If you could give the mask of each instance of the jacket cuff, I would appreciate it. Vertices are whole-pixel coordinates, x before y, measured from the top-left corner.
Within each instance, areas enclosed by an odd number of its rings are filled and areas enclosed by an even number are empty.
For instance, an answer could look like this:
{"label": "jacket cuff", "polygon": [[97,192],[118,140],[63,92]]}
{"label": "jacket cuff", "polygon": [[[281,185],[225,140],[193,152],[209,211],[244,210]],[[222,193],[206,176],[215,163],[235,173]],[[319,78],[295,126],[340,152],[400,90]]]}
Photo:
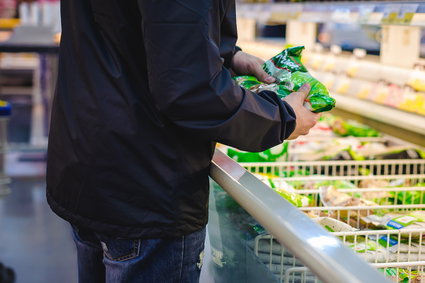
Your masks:
{"label": "jacket cuff", "polygon": [[295,129],[296,125],[296,115],[292,107],[286,102],[280,99],[275,92],[269,91],[262,91],[257,94],[267,99],[275,102],[279,106],[279,110],[281,118],[281,122],[282,126],[281,131],[281,137],[280,137],[282,142],[288,138],[292,133]]}
{"label": "jacket cuff", "polygon": [[286,129],[282,129],[283,137],[282,135],[283,140],[285,140],[292,134],[296,127],[296,115],[293,109],[287,102],[283,101],[282,101],[285,106],[285,109],[291,118],[287,121],[286,125],[281,126]]}
{"label": "jacket cuff", "polygon": [[224,65],[225,65],[226,68],[231,69],[232,69],[232,62],[233,56],[238,52],[243,50],[240,47],[236,46],[235,46],[232,53],[228,57]]}

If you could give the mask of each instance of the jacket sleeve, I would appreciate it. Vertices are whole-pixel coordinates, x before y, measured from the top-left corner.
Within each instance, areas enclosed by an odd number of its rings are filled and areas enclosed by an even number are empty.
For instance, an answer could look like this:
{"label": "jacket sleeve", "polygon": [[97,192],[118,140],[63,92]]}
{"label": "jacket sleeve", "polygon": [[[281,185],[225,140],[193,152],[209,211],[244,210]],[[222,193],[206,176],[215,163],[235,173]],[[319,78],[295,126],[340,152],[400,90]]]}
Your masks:
{"label": "jacket sleeve", "polygon": [[220,30],[221,34],[220,35],[220,52],[221,56],[224,60],[224,66],[229,69],[231,68],[231,62],[234,54],[241,49],[235,45],[237,41],[237,31],[236,20],[235,1],[227,1],[228,5],[227,5],[223,19],[221,23]]}
{"label": "jacket sleeve", "polygon": [[209,0],[138,0],[142,21],[142,31],[144,39],[149,83],[149,88],[157,107],[163,116],[171,122],[201,139],[219,142],[245,150],[252,151],[261,151],[280,143],[291,134],[295,127],[295,115],[291,107],[279,99],[274,92],[263,92],[258,95],[242,89],[234,83],[228,69],[224,67],[219,47],[211,38],[209,30],[211,26]]}

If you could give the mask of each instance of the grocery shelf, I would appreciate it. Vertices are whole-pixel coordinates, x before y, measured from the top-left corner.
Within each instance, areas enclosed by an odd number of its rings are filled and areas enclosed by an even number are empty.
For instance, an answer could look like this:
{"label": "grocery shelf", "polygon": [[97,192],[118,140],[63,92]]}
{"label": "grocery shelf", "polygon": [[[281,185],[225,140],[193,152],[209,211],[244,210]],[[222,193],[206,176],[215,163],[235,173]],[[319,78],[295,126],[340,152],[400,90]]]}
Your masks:
{"label": "grocery shelf", "polygon": [[[357,98],[333,93],[332,95],[337,100],[336,107],[332,113],[348,118],[357,120],[390,135],[409,141],[415,144],[425,146],[425,117],[415,113],[411,113]],[[370,79],[371,83],[382,78],[389,78],[393,81],[400,82],[410,75],[404,74],[410,70],[408,69],[379,64],[376,56],[367,56],[363,60],[368,67],[359,71],[357,76],[362,79]],[[284,47],[286,43],[282,40],[273,40],[258,39],[254,40],[242,40],[238,41],[238,45],[245,51],[263,59],[269,58],[280,52]],[[340,55],[344,64],[339,64],[346,68],[352,55],[344,53]],[[314,53],[310,52],[306,52],[304,57],[309,61],[307,65],[311,65],[310,61],[314,60]],[[370,71],[372,65],[375,68],[373,72]],[[312,66],[312,71],[317,72]]]}
{"label": "grocery shelf", "polygon": [[285,41],[281,39],[266,39],[262,39],[250,40],[238,40],[237,44],[243,51],[263,59],[267,59],[272,57],[282,51],[285,45]]}
{"label": "grocery shelf", "polygon": [[425,3],[422,1],[403,1],[403,3],[368,1],[353,1],[351,2],[298,3],[273,3],[237,4],[237,12],[239,17],[249,18],[253,18],[263,22],[284,23],[290,20],[295,20],[309,22],[325,22],[348,23],[356,23],[370,25],[391,24],[400,25],[425,26]]}
{"label": "grocery shelf", "polygon": [[371,119],[379,122],[385,124],[422,135],[425,135],[425,117],[420,115],[406,112],[371,102],[337,94],[331,94],[337,100],[336,108],[348,112],[360,115],[363,117]]}
{"label": "grocery shelf", "polygon": [[0,86],[0,94],[22,95],[32,95],[33,91],[32,87],[28,87],[8,86]]}
{"label": "grocery shelf", "polygon": [[12,29],[19,25],[20,23],[20,19],[16,18],[1,18],[0,21],[0,29]]}

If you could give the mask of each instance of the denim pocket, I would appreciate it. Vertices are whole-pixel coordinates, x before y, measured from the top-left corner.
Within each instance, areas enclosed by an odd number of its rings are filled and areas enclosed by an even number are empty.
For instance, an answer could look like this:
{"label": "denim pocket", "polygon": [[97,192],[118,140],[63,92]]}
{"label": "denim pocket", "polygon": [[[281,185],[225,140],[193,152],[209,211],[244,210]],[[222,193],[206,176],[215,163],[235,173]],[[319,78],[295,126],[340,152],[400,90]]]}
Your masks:
{"label": "denim pocket", "polygon": [[132,259],[138,256],[140,252],[140,240],[128,239],[107,239],[101,238],[101,244],[105,257],[111,260],[116,261],[124,261]]}

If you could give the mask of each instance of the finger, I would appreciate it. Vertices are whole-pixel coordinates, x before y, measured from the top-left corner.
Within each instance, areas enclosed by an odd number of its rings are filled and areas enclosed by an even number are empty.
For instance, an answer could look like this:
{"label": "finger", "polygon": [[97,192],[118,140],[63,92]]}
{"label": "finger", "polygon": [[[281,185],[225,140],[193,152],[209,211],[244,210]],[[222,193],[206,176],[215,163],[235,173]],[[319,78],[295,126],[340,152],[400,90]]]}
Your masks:
{"label": "finger", "polygon": [[286,140],[293,140],[297,138],[298,138],[299,134],[292,133]]}
{"label": "finger", "polygon": [[254,69],[253,71],[255,76],[261,81],[267,83],[274,83],[276,79],[265,72],[262,68],[261,64],[255,64]]}
{"label": "finger", "polygon": [[263,59],[256,57],[256,59],[260,65],[263,65],[265,62]]}
{"label": "finger", "polygon": [[311,89],[311,86],[307,83],[304,84],[299,88],[297,92],[299,93],[300,97],[304,101],[307,97],[308,96]]}

